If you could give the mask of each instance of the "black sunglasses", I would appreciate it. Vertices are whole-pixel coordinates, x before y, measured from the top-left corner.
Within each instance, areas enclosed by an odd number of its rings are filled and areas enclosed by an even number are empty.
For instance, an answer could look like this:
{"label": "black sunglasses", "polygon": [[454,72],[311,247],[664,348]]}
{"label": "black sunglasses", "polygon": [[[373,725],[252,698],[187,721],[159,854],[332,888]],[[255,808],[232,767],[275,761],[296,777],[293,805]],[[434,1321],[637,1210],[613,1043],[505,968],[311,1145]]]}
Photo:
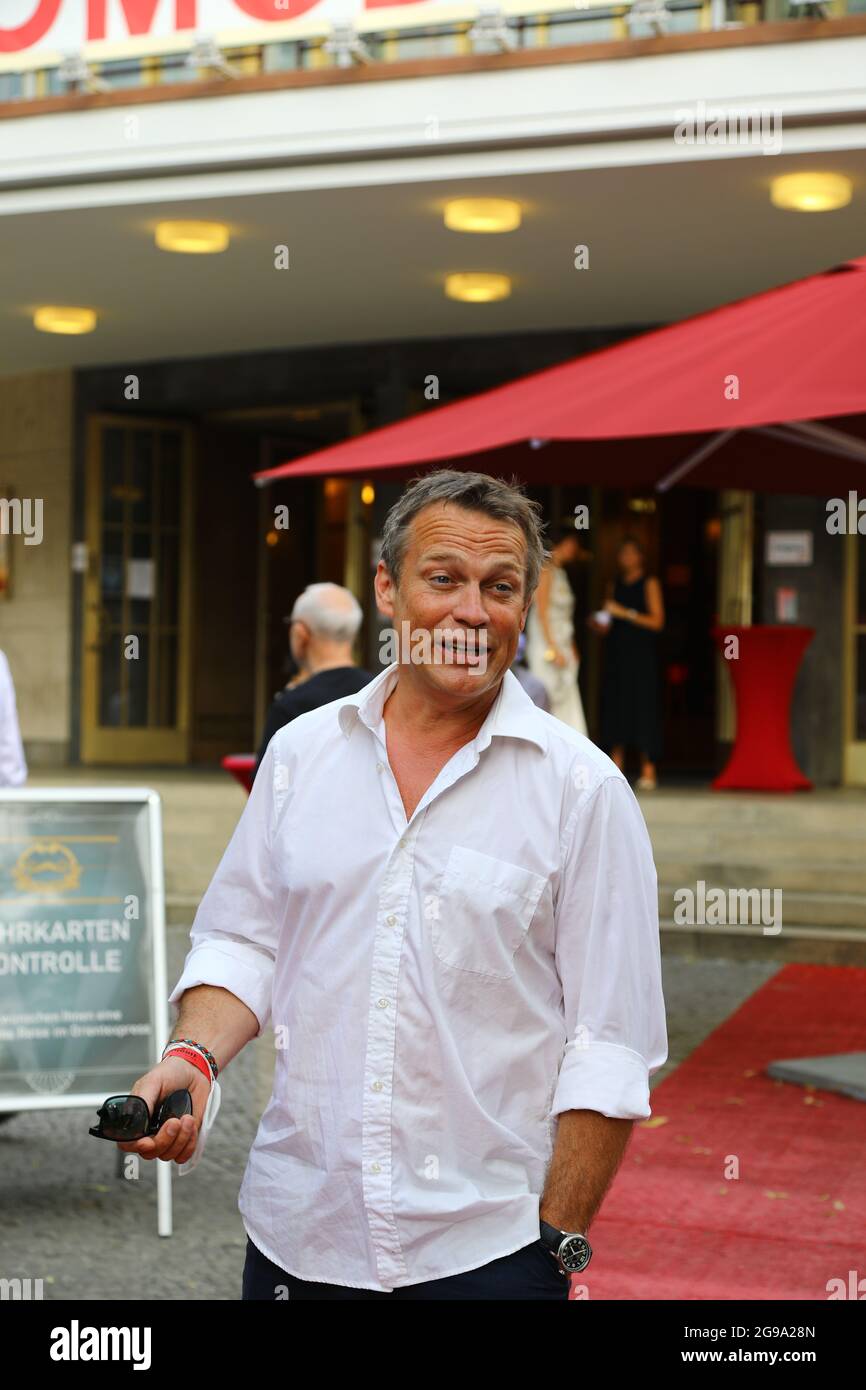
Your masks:
{"label": "black sunglasses", "polygon": [[115,1142],[130,1142],[154,1135],[169,1119],[177,1119],[193,1113],[192,1099],[189,1090],[181,1089],[173,1092],[164,1099],[153,1120],[146,1102],[139,1096],[133,1094],[112,1096],[96,1111],[99,1118],[98,1126],[88,1129],[92,1136]]}

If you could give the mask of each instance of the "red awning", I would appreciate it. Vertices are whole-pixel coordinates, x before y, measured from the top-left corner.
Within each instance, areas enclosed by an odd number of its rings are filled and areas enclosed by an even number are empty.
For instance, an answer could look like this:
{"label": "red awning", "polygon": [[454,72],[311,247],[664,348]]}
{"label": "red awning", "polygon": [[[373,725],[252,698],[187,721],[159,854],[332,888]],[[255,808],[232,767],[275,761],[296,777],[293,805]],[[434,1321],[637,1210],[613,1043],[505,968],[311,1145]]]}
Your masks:
{"label": "red awning", "polygon": [[[832,269],[555,366],[459,402],[430,409],[408,419],[254,474],[258,486],[279,478],[348,474],[400,476],[418,471],[418,465],[436,463],[491,472],[513,472],[530,481],[666,488],[681,477],[703,486],[818,493],[866,482],[866,256]],[[836,417],[833,426],[799,424]]]}

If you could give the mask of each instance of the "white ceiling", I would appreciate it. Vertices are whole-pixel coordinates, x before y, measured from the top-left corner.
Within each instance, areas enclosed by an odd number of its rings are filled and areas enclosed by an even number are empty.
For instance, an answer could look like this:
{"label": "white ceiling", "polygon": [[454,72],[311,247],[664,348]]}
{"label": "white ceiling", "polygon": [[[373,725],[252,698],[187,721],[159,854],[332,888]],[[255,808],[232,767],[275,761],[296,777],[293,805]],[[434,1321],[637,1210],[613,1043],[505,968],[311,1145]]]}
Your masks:
{"label": "white ceiling", "polygon": [[[7,373],[331,343],[640,324],[672,321],[866,253],[866,150],[854,149],[807,155],[744,157],[467,178],[188,199],[0,215],[0,372]],[[843,211],[806,215],[773,209],[767,192],[773,174],[815,166],[845,172],[855,181],[855,201]],[[523,226],[512,234],[482,237],[451,233],[442,225],[441,206],[447,197],[472,194],[516,197],[526,208]],[[234,229],[231,248],[219,256],[166,255],[154,247],[152,227],[161,217],[225,220]],[[515,277],[511,299],[490,305],[460,305],[444,298],[442,283],[447,271],[502,270]],[[88,336],[62,337],[36,332],[31,321],[34,307],[50,303],[93,306],[99,312],[99,328]],[[589,246],[590,270],[573,269],[573,247],[580,242]],[[291,269],[273,269],[274,246],[289,245]],[[140,197],[151,191],[142,179]]]}

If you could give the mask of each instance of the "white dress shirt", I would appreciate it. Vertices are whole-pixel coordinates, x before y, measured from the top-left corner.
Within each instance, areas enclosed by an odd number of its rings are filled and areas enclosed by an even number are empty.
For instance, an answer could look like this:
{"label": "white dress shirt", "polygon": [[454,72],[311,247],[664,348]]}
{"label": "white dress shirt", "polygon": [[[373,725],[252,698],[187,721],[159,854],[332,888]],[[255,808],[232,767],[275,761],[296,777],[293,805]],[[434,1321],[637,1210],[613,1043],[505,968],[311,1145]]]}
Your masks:
{"label": "white dress shirt", "polygon": [[399,675],[394,664],[358,693],[301,716],[274,734],[234,834],[196,913],[189,956],[170,1002],[200,983],[226,987],[276,1032],[274,1089],[252,1146],[238,1201],[245,1227],[254,1244],[278,1266],[302,1279],[384,1291],[473,1269],[537,1241],[539,1204],[560,1112],[587,1108],[611,1117],[649,1117],[648,1077],[667,1060],[654,863],[643,816],[623,774],[588,739],[534,705],[510,670],[482,727],[444,766],[408,821],[387,755],[383,706]]}
{"label": "white dress shirt", "polygon": [[27,768],[18,719],[14,686],[8,661],[4,653],[0,650],[0,786],[18,787],[25,783],[27,778]]}

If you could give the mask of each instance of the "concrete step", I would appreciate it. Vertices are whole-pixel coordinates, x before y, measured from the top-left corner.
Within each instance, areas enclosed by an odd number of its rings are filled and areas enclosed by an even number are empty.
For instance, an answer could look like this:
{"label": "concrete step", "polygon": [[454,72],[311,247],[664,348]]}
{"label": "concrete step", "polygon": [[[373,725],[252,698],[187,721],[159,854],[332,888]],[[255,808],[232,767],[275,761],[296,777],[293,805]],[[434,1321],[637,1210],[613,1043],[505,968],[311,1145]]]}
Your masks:
{"label": "concrete step", "polygon": [[752,826],[699,828],[682,826],[648,827],[655,853],[660,856],[673,851],[677,858],[735,859],[749,861],[758,856],[766,860],[807,858],[812,861],[852,862],[866,864],[866,833],[829,833],[789,831],[780,832],[774,824],[770,823],[759,829]]}
{"label": "concrete step", "polygon": [[654,846],[654,858],[659,878],[665,882],[687,885],[699,879],[725,887],[748,886],[782,887],[804,892],[821,892],[866,893],[866,860],[837,861],[817,859],[804,853],[798,857],[770,857],[742,855],[690,854],[681,851],[660,853]]}
{"label": "concrete step", "polygon": [[866,935],[841,928],[819,927],[815,925],[789,926],[776,936],[765,935],[751,927],[729,926],[680,926],[667,919],[660,922],[661,947],[664,954],[686,955],[690,958],[741,960],[751,959],[781,964],[794,961],[866,968]]}
{"label": "concrete step", "polygon": [[752,831],[759,833],[830,836],[838,834],[866,840],[866,790],[846,788],[785,795],[777,794],[720,792],[661,788],[654,792],[636,794],[651,835],[669,827],[691,833],[696,831],[728,828],[743,836]]}
{"label": "concrete step", "polygon": [[787,891],[831,895],[836,893],[866,895],[866,863],[818,861],[805,858],[766,860],[757,853],[754,858],[733,857],[723,860],[710,856],[689,858],[682,855],[660,855],[654,851],[654,855],[659,881],[683,887],[692,886],[701,878],[708,885],[723,887],[779,887]]}

